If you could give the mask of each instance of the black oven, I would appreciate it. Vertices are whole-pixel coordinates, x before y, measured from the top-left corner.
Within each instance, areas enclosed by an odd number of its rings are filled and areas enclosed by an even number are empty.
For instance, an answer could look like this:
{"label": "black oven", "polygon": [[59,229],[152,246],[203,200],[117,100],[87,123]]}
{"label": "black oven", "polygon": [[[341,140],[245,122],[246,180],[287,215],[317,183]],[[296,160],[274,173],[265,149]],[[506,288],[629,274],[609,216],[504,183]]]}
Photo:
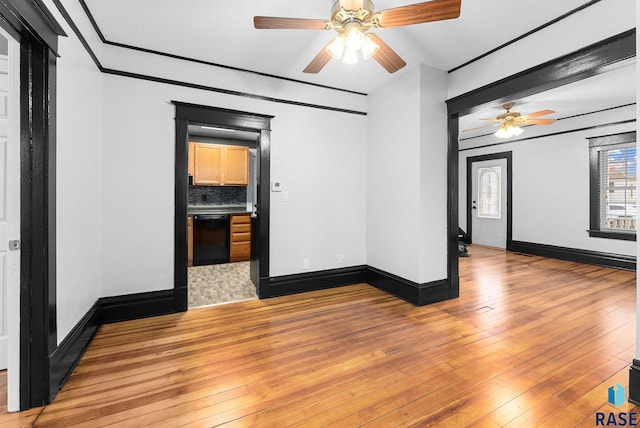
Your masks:
{"label": "black oven", "polygon": [[211,214],[199,214],[193,216],[193,266],[225,263],[229,263],[230,251],[230,228],[229,215]]}

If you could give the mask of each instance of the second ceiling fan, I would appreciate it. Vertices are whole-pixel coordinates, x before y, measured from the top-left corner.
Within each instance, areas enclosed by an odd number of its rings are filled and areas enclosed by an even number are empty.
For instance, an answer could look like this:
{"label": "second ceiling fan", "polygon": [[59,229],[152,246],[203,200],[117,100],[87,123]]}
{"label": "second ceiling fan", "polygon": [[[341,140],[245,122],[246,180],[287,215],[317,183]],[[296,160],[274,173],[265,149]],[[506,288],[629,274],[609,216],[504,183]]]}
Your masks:
{"label": "second ceiling fan", "polygon": [[329,20],[319,19],[254,16],[254,27],[258,29],[303,29],[334,30],[339,34],[325,46],[304,70],[305,73],[317,73],[328,63],[331,58],[340,59],[345,63],[357,63],[359,50],[365,59],[372,57],[391,74],[406,66],[406,62],[377,35],[368,31],[373,28],[380,29],[410,25],[456,18],[460,15],[461,0],[436,0],[379,11],[375,11],[374,3],[370,0],[336,0],[331,9],[331,16]]}

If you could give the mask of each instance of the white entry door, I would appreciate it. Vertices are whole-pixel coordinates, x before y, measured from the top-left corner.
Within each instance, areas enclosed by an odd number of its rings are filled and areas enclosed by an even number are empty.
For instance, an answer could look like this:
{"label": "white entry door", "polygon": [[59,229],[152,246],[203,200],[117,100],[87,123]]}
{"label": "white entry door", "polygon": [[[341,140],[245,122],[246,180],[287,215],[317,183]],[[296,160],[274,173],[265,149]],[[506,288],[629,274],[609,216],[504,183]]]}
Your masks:
{"label": "white entry door", "polygon": [[494,160],[472,162],[472,187],[471,191],[472,199],[472,243],[500,248],[506,248],[507,230],[507,159],[496,159]]}

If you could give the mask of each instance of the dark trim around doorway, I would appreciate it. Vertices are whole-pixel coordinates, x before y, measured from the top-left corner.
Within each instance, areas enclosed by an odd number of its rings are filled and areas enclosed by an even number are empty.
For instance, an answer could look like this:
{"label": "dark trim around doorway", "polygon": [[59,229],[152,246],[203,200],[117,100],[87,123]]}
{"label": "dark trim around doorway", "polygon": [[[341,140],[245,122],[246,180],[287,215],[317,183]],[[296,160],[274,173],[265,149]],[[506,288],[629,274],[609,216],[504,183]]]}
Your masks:
{"label": "dark trim around doorway", "polygon": [[205,124],[240,130],[257,131],[261,134],[258,143],[259,160],[258,158],[257,185],[258,198],[257,209],[257,218],[252,219],[252,225],[255,225],[257,230],[252,231],[252,239],[257,237],[257,252],[252,251],[251,263],[252,277],[257,279],[257,293],[260,298],[269,297],[269,225],[270,207],[269,203],[270,161],[270,125],[272,116],[172,101],[176,108],[175,185],[175,213],[174,302],[174,311],[179,312],[187,310],[187,244],[188,156],[188,124]]}
{"label": "dark trim around doorway", "polygon": [[467,205],[466,216],[467,220],[466,231],[469,237],[469,243],[472,243],[472,195],[470,191],[472,187],[472,171],[473,163],[487,160],[506,159],[507,163],[507,214],[506,249],[510,251],[512,244],[512,184],[513,180],[512,159],[512,151],[469,157],[467,158],[466,175],[466,197]]}
{"label": "dark trim around doorway", "polygon": [[547,62],[458,96],[447,100],[449,114],[455,113],[463,115],[477,111],[487,104],[501,104],[516,98],[520,98],[594,76],[630,63],[636,56],[635,36],[637,32],[634,28],[566,55]]}
{"label": "dark trim around doorway", "polygon": [[59,385],[51,379],[59,370],[56,359],[52,358],[57,348],[56,301],[56,128],[56,65],[57,37],[66,35],[60,26],[40,0],[25,1],[3,0],[0,4],[0,26],[20,43],[20,198],[21,244],[20,267],[20,410],[48,404],[57,394]]}
{"label": "dark trim around doorway", "polygon": [[[449,287],[451,291],[459,289],[457,241],[458,215],[458,189],[457,185],[459,164],[458,123],[459,117],[479,110],[489,104],[501,104],[515,98],[519,98],[547,90],[609,71],[628,64],[636,59],[636,29],[634,28],[571,53],[539,65],[451,99],[447,100],[448,126],[448,205],[448,245]],[[637,380],[637,371],[630,374],[630,396],[640,397],[640,384]]]}
{"label": "dark trim around doorway", "polygon": [[[45,6],[42,0],[3,0],[0,4],[0,14],[2,17],[4,29],[10,32],[13,37],[20,41],[24,37],[33,37],[38,39],[39,43],[45,46],[57,55],[58,47],[58,36],[67,36],[63,29]],[[9,28],[4,24],[8,24]]]}

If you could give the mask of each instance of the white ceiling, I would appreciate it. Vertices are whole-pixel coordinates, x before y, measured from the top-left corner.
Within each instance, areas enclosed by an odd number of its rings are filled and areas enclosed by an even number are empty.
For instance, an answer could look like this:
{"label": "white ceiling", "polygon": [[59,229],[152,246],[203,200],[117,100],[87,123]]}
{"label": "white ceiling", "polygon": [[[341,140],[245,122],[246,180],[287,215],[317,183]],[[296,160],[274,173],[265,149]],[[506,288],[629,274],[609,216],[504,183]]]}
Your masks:
{"label": "white ceiling", "polygon": [[[333,60],[317,75],[304,74],[302,70],[334,35],[332,30],[258,30],[253,28],[253,16],[258,15],[329,19],[333,0],[309,0],[303,1],[272,0],[85,0],[99,27],[107,40],[230,66],[367,93],[390,79],[389,74],[372,59],[356,65],[346,65]],[[399,74],[415,65],[422,63],[438,69],[449,70],[570,11],[584,4],[584,0],[462,0],[461,15],[457,19],[375,31],[409,64]],[[379,0],[375,2],[377,11],[419,2],[408,0]]]}
{"label": "white ceiling", "polygon": [[[277,0],[85,0],[90,11],[106,39],[110,41],[269,74],[367,93],[415,65],[421,63],[443,70],[450,70],[562,15],[584,4],[584,0],[462,0],[461,16],[457,19],[375,31],[409,64],[394,75],[390,75],[372,59],[356,65],[346,65],[333,60],[317,75],[304,74],[302,70],[333,36],[333,31],[315,30],[257,30],[253,28],[253,15],[328,19],[333,0],[284,1]],[[523,99],[516,99],[516,110],[524,114],[544,109],[551,109],[557,112],[553,117],[559,118],[635,102],[635,65]],[[500,102],[492,107],[460,119],[460,130],[483,125],[478,117],[494,117],[502,112]],[[380,10],[419,2],[408,0],[377,0],[374,5]],[[488,133],[486,129],[461,135],[467,137]]]}

